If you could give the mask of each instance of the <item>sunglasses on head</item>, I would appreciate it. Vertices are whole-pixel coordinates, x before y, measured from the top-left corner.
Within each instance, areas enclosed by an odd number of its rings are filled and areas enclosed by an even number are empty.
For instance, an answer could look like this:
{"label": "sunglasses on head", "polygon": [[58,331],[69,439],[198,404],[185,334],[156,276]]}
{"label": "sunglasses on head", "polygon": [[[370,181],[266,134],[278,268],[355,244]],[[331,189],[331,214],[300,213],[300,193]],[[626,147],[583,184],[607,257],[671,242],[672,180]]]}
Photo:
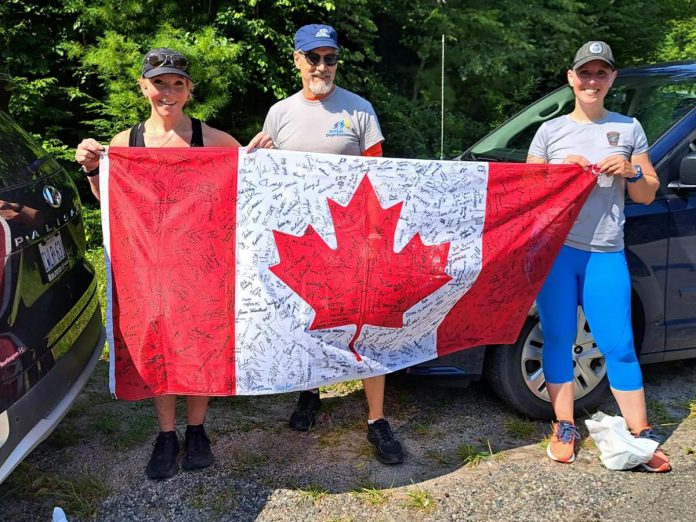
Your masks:
{"label": "sunglasses on head", "polygon": [[147,56],[147,62],[153,67],[157,67],[169,65],[185,72],[188,66],[188,61],[184,56],[176,54],[169,54],[154,52]]}
{"label": "sunglasses on head", "polygon": [[322,58],[326,66],[334,66],[338,63],[339,58],[338,54],[329,54],[322,56],[316,53],[299,51],[305,58],[310,65],[317,66],[322,62]]}

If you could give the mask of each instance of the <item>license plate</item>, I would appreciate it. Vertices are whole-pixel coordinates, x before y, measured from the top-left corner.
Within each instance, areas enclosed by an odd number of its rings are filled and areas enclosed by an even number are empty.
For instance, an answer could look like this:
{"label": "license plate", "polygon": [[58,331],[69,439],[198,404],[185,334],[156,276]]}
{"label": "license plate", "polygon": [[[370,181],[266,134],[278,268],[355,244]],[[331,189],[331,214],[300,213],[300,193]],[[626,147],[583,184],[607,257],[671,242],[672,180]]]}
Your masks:
{"label": "license plate", "polygon": [[39,244],[39,249],[43,264],[44,269],[48,282],[52,281],[63,272],[67,265],[67,255],[62,242],[61,236],[58,234]]}

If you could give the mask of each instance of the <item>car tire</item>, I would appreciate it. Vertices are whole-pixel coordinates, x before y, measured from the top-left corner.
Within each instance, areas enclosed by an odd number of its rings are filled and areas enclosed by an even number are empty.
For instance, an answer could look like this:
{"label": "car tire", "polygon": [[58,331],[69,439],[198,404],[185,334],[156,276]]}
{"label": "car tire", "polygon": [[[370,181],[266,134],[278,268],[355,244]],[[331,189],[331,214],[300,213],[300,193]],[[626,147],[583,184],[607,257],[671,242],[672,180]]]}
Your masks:
{"label": "car tire", "polygon": [[[488,346],[484,375],[496,395],[508,405],[521,414],[530,418],[548,420],[555,418],[552,409],[541,367],[541,356],[543,345],[543,338],[538,315],[534,314],[528,317],[516,342],[511,345]],[[597,348],[581,309],[578,308],[578,331],[574,347],[574,363],[575,415],[580,416],[594,410],[606,397],[609,390],[604,360]]]}

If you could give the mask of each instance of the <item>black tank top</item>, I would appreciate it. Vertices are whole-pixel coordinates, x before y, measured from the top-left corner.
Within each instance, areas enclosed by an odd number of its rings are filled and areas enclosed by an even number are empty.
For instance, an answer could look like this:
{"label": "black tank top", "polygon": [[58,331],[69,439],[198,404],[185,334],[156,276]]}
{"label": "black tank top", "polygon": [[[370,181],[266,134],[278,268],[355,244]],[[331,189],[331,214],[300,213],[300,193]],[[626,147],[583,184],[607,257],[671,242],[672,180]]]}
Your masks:
{"label": "black tank top", "polygon": [[[129,147],[145,147],[144,138],[144,121],[131,128],[129,138]],[[193,147],[204,147],[201,121],[191,117],[192,129],[192,136],[190,146]]]}

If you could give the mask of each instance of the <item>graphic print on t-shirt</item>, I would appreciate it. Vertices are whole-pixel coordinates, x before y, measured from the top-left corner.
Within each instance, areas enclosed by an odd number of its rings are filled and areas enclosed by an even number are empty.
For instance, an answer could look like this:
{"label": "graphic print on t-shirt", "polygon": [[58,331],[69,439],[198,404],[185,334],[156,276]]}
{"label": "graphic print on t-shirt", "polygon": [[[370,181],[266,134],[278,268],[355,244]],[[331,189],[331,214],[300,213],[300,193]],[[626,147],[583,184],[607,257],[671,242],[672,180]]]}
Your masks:
{"label": "graphic print on t-shirt", "polygon": [[613,146],[617,146],[619,142],[620,132],[616,132],[614,131],[612,132],[607,132],[606,134],[609,145]]}
{"label": "graphic print on t-shirt", "polygon": [[349,119],[345,118],[340,120],[334,124],[332,128],[327,132],[326,137],[332,137],[345,136],[346,132],[345,131],[351,128]]}

